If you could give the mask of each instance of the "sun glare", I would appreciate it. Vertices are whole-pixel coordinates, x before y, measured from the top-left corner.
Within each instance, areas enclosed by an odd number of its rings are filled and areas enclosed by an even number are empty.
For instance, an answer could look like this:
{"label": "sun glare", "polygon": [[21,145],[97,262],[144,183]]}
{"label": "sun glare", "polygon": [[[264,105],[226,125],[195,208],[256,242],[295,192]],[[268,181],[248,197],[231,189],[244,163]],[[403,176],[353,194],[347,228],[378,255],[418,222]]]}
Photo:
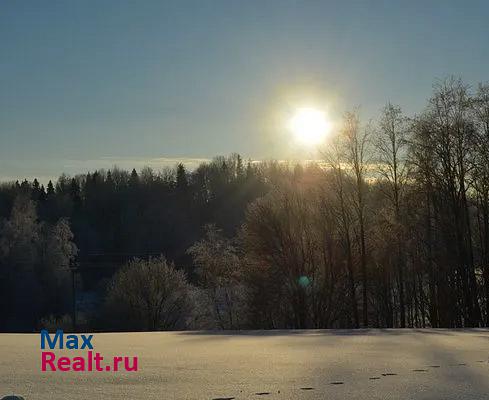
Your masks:
{"label": "sun glare", "polygon": [[307,107],[297,109],[297,110],[291,119],[289,127],[297,140],[302,143],[308,145],[317,145],[324,141],[331,128],[330,122],[327,118],[326,113],[318,109]]}

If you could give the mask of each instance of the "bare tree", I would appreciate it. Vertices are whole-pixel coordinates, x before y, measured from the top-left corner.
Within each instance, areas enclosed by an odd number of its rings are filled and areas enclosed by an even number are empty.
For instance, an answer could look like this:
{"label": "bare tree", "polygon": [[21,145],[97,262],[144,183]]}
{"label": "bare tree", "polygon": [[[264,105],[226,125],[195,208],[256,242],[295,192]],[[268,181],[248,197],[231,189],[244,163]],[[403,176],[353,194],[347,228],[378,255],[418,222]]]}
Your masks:
{"label": "bare tree", "polygon": [[217,229],[214,225],[207,225],[205,237],[190,247],[188,251],[197,267],[197,273],[213,307],[216,322],[221,329],[241,329],[246,323],[246,308],[245,303],[246,292],[241,282],[242,262],[238,254],[238,250],[231,240],[224,237],[221,230]]}
{"label": "bare tree", "polygon": [[[291,182],[252,204],[249,209],[243,231],[244,248],[260,273],[254,286],[260,289],[262,280],[271,283],[264,288],[266,292],[258,291],[258,296],[269,299],[274,305],[278,327],[289,328],[330,327],[337,317],[340,292],[338,288],[343,282],[340,266],[339,247],[331,225],[333,220],[328,207],[318,198],[319,194],[316,190],[317,181],[313,179],[314,184],[291,177]],[[318,171],[317,175],[320,179],[323,175]],[[306,171],[305,176],[312,177]]]}
{"label": "bare tree", "polygon": [[356,290],[356,279],[355,266],[353,254],[353,234],[352,230],[353,226],[354,218],[352,214],[353,210],[351,199],[352,183],[346,174],[343,161],[343,152],[339,138],[335,138],[329,145],[327,150],[322,153],[327,163],[328,169],[327,175],[331,181],[331,190],[335,199],[329,205],[334,212],[336,225],[336,229],[339,233],[340,238],[346,259],[345,261],[348,280],[350,310],[353,321],[353,326],[358,329],[360,325],[359,320]]}
{"label": "bare tree", "polygon": [[481,318],[474,258],[473,231],[469,194],[474,168],[479,168],[474,162],[475,127],[471,116],[469,88],[458,79],[450,78],[435,84],[433,95],[425,112],[417,121],[412,153],[413,164],[423,172],[419,175],[417,170],[414,176],[420,176],[430,200],[427,206],[431,221],[427,225],[430,235],[436,234],[436,238],[430,237],[429,244],[436,246],[429,249],[434,259],[436,254],[438,270],[436,274],[436,306],[438,323],[443,326],[478,326]]}
{"label": "bare tree", "polygon": [[192,299],[192,290],[183,271],[176,269],[174,265],[168,263],[164,257],[145,260],[136,259],[130,262],[115,275],[109,287],[106,302],[107,318],[112,325],[120,329],[141,330],[169,330],[186,328],[190,321],[193,306]]}
{"label": "bare tree", "polygon": [[485,325],[489,327],[489,84],[484,85],[480,84],[472,102],[476,127],[477,127],[475,156],[474,163],[475,165],[472,173],[473,181],[473,186],[475,191],[478,208],[478,220],[479,240],[481,251],[481,260],[484,285],[485,307]]}
{"label": "bare tree", "polygon": [[367,128],[361,129],[360,124],[359,117],[357,112],[350,112],[345,115],[342,134],[345,148],[346,160],[348,166],[348,170],[353,176],[355,183],[354,205],[358,220],[358,224],[359,230],[358,234],[360,251],[360,266],[362,285],[362,300],[363,324],[366,328],[369,324],[368,311],[368,281],[367,260],[366,237],[366,198],[367,190],[366,179],[369,138],[369,131]]}
{"label": "bare tree", "polygon": [[408,146],[408,129],[407,118],[404,117],[399,106],[395,106],[389,103],[383,109],[377,134],[376,146],[378,157],[378,167],[381,178],[387,182],[387,190],[383,192],[385,193],[393,210],[394,221],[391,221],[391,230],[393,234],[393,239],[396,243],[396,253],[395,261],[398,277],[399,304],[400,310],[400,325],[403,329],[406,325],[405,294],[404,269],[405,271],[405,258],[403,245],[404,241],[401,217],[401,203],[403,194],[407,180],[407,165],[406,161]]}

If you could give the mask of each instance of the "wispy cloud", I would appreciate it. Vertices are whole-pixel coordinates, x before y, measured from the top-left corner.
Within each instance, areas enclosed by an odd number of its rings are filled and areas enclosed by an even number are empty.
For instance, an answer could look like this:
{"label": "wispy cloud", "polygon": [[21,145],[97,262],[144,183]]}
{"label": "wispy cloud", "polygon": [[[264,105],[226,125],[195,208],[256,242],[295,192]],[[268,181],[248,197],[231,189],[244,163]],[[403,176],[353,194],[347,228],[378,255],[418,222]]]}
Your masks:
{"label": "wispy cloud", "polygon": [[116,166],[122,169],[130,170],[134,168],[140,170],[145,167],[150,167],[157,171],[167,167],[172,167],[179,163],[183,163],[189,170],[195,169],[200,164],[211,160],[207,158],[169,157],[141,158],[143,157],[101,157],[92,159],[66,159],[34,160],[0,161],[0,181],[11,181],[27,179],[32,180],[36,177],[41,183],[46,183],[50,180],[55,180],[63,173],[69,175],[74,175],[100,169],[109,169]]}
{"label": "wispy cloud", "polygon": [[89,170],[100,169],[107,169],[116,166],[125,169],[131,169],[133,168],[140,169],[144,167],[150,167],[156,170],[166,167],[172,167],[179,163],[182,163],[191,170],[202,163],[211,160],[207,158],[170,157],[145,158],[129,157],[122,158],[120,157],[102,157],[97,159],[77,160],[65,160],[62,165],[62,169],[68,171],[76,171],[76,173],[85,172]]}
{"label": "wispy cloud", "polygon": [[[0,161],[0,182],[5,182],[25,179],[32,181],[35,177],[40,182],[45,184],[50,180],[55,181],[61,174],[65,174],[69,176],[86,173],[91,171],[103,169],[107,170],[116,167],[127,170],[131,170],[134,168],[139,171],[145,167],[149,167],[157,172],[168,167],[173,167],[182,162],[189,171],[193,170],[203,163],[211,161],[211,158],[174,157],[155,157],[151,158],[133,157],[107,157],[88,159],[33,160],[5,161]],[[296,164],[301,164],[306,165],[311,163],[318,164],[321,168],[330,169],[329,163],[323,160],[315,159],[309,159],[303,160],[298,159],[284,160],[274,160],[274,161],[292,166]],[[369,163],[366,167],[367,174],[372,174],[377,172],[379,168],[379,163]],[[268,160],[251,160],[254,163],[266,162]],[[343,163],[341,167],[347,170],[351,167]]]}

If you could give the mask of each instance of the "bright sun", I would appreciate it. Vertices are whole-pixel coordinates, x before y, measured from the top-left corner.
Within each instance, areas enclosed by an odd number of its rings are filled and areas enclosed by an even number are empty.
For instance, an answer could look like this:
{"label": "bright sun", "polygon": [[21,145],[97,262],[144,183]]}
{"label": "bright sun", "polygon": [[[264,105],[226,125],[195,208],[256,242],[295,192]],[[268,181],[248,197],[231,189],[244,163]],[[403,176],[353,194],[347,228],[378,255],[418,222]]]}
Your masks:
{"label": "bright sun", "polygon": [[307,107],[297,109],[290,121],[289,127],[299,142],[308,145],[317,145],[321,143],[329,132],[331,128],[330,122],[327,118],[325,112],[318,109]]}

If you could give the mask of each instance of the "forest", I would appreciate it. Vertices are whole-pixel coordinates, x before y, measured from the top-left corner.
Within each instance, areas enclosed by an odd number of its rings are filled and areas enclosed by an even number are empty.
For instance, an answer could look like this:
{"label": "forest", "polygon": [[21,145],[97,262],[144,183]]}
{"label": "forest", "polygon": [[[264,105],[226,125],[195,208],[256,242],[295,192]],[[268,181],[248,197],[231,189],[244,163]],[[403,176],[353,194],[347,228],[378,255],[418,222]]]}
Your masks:
{"label": "forest", "polygon": [[236,154],[211,160],[190,171],[181,164],[157,172],[149,168],[129,171],[115,168],[71,176],[61,175],[58,180],[44,185],[36,180],[1,183],[0,190],[0,331],[33,331],[44,327],[97,331],[137,331],[203,329],[264,329],[445,327],[449,328],[489,326],[489,84],[471,87],[456,77],[436,81],[424,109],[415,115],[405,115],[400,106],[388,103],[375,121],[361,121],[358,110],[345,113],[342,123],[320,149],[321,159],[314,162],[248,161]]}

